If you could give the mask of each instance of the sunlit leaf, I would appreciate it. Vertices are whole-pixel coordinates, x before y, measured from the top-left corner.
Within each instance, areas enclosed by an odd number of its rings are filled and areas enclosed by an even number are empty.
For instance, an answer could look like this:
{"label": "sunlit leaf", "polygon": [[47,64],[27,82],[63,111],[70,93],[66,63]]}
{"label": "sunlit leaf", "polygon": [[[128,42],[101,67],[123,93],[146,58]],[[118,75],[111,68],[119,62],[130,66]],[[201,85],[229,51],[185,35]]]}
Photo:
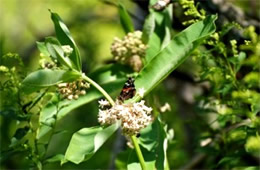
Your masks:
{"label": "sunlit leaf", "polygon": [[[56,122],[60,120],[68,114],[74,109],[79,107],[90,102],[99,98],[103,95],[97,90],[93,87],[91,85],[91,88],[87,90],[87,94],[83,96],[80,96],[79,99],[70,101],[68,100],[64,100],[60,101],[58,105],[63,107],[59,109],[58,107],[57,109],[57,103],[54,103],[51,101],[43,108],[40,114],[40,120],[39,118],[40,126],[40,127],[37,133],[37,138],[40,142],[41,143],[45,143],[49,140],[52,129],[52,123],[54,120],[54,116],[58,116]],[[90,74],[90,77],[94,77],[92,78],[103,87],[109,94],[118,91],[122,88],[124,83],[126,80],[126,73],[130,73],[130,69],[127,68],[117,64],[112,64],[114,65],[108,65],[101,68]]]}
{"label": "sunlit leaf", "polygon": [[[167,161],[167,154],[166,156],[168,138],[167,131],[167,126],[163,123],[157,117],[154,122],[140,132],[139,143],[142,149],[142,153],[144,157],[146,164],[147,167],[150,167],[147,169],[169,169]],[[130,154],[128,162],[128,169],[141,169],[141,166],[136,156],[136,154],[133,150],[133,153]]]}
{"label": "sunlit leaf", "polygon": [[154,13],[150,13],[147,17],[143,26],[143,31],[141,32],[143,32],[142,36],[142,40],[145,44],[149,42],[149,39],[153,32],[154,32],[155,26],[155,18]]}
{"label": "sunlit leaf", "polygon": [[[165,10],[160,12],[152,10],[150,10],[150,16],[154,16],[154,27],[149,37],[148,46],[149,47],[146,51],[146,55],[145,57],[147,62],[148,62],[165,47],[167,46],[171,39],[172,21],[172,4],[165,9]],[[145,29],[146,24],[149,25],[153,24],[152,21],[149,21],[149,16],[147,19],[148,21],[145,22],[144,29]],[[154,4],[155,2],[150,1],[150,5]],[[146,32],[143,33],[146,34]]]}
{"label": "sunlit leaf", "polygon": [[108,127],[104,128],[98,127],[84,128],[73,134],[72,138],[68,147],[65,154],[65,159],[61,162],[64,163],[68,161],[70,161],[77,164],[92,157],[95,153],[104,143],[117,129],[119,126],[118,122]]}
{"label": "sunlit leaf", "polygon": [[128,13],[124,6],[121,4],[119,4],[118,7],[120,19],[121,24],[125,32],[126,33],[135,31],[134,30],[134,28],[131,18]]}
{"label": "sunlit leaf", "polygon": [[[214,22],[217,17],[213,15],[207,17],[207,18],[190,26],[186,29],[174,37],[169,44],[148,63],[140,72],[136,79],[135,84],[137,88],[145,88],[145,94],[149,93],[153,88],[163,80],[175,69],[184,61],[185,61],[192,51],[201,44],[206,37],[212,34],[215,30],[215,26]],[[140,97],[136,96],[131,101],[141,100]]]}
{"label": "sunlit leaf", "polygon": [[76,67],[77,70],[80,71],[81,71],[81,59],[80,54],[78,48],[71,35],[69,30],[60,17],[57,13],[55,13],[51,12],[51,18],[54,24],[55,28],[55,30],[57,38],[61,44],[62,45],[70,45],[73,50],[72,54],[69,57],[70,59]]}
{"label": "sunlit leaf", "polygon": [[50,55],[46,47],[44,42],[36,42],[38,50],[45,56],[50,56]]}
{"label": "sunlit leaf", "polygon": [[60,70],[42,69],[44,70],[39,70],[32,73],[27,76],[22,82],[22,88],[24,93],[31,93],[40,89],[43,88],[55,85],[62,82],[65,82],[79,78],[79,76],[76,72],[72,71],[64,70]]}
{"label": "sunlit leaf", "polygon": [[[137,157],[136,153],[134,149],[132,149],[129,154],[129,157],[127,161],[127,169],[130,170],[142,170],[140,163]],[[141,147],[141,150],[145,160],[145,163],[146,169],[153,170],[155,169],[155,161],[156,159],[155,154],[150,154],[152,153],[146,150],[146,149]]]}
{"label": "sunlit leaf", "polygon": [[57,39],[53,37],[48,37],[46,38],[45,39],[45,45],[48,51],[48,52],[53,59],[57,59],[59,63],[63,66],[68,67],[66,68],[72,69],[74,68],[75,70],[75,65],[73,64],[69,58],[64,55],[64,52],[61,46],[61,45]]}

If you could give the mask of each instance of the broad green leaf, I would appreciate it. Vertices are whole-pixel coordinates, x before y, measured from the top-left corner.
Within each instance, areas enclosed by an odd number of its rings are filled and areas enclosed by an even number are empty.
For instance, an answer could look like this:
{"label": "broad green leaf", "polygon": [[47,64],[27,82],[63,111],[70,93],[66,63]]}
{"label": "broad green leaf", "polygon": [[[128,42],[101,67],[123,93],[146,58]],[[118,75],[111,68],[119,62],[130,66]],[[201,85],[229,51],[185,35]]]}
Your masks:
{"label": "broad green leaf", "polygon": [[[57,111],[57,104],[50,101],[42,110],[40,114],[39,123],[40,121],[40,127],[38,131],[37,132],[37,138],[40,142],[41,143],[47,143],[51,136],[50,135],[52,130],[52,123],[54,119],[55,116],[57,116],[57,121],[61,120],[64,117],[71,111],[76,108],[88,103],[101,97],[102,97],[102,95],[99,91],[92,87],[91,88],[87,90],[87,94],[83,96],[79,97],[79,99],[70,101],[66,100],[60,101],[58,105],[63,107],[61,108],[60,108],[58,114]],[[103,87],[109,94],[118,91],[122,88],[124,83],[126,80],[126,73],[130,73],[130,69],[127,69],[127,68],[117,64],[112,64],[114,65],[108,65],[101,68],[90,74],[89,78],[90,77]]]}
{"label": "broad green leaf", "polygon": [[[129,154],[129,157],[127,163],[127,169],[130,170],[142,170],[140,163],[137,157],[136,153],[134,149],[132,149]],[[156,155],[154,154],[150,154],[152,153],[146,150],[146,149],[141,147],[141,150],[145,160],[146,169],[153,170],[155,169],[155,165]]]}
{"label": "broad green leaf", "polygon": [[[148,170],[149,169],[169,169],[167,161],[167,155],[166,155],[168,139],[167,130],[167,126],[160,121],[158,117],[154,122],[140,132],[139,143],[142,149],[142,153],[146,162],[147,166],[149,166]],[[131,153],[131,154],[129,158],[128,165],[128,169],[141,169],[141,166],[136,156],[135,152]]]}
{"label": "broad green leaf", "polygon": [[159,139],[162,134],[159,133],[161,133],[161,129],[160,122],[157,117],[157,119],[155,119],[155,121],[144,129],[141,130],[139,140],[141,145],[149,151],[151,151],[155,149],[159,144]]}
{"label": "broad green leaf", "polygon": [[[187,59],[191,52],[201,44],[205,38],[212,34],[215,30],[215,26],[214,22],[217,17],[213,15],[207,17],[202,21],[200,21],[190,26],[186,29],[180,33],[175,36],[168,45],[151,60],[140,72],[135,81],[136,88],[144,88],[146,95],[158,84],[162,81],[175,69],[183,62]],[[140,100],[140,96],[137,96],[130,100],[130,102]]]}
{"label": "broad green leaf", "polygon": [[154,33],[150,36],[148,44],[148,48],[146,49],[146,53],[145,57],[146,63],[149,63],[151,60],[153,56],[154,58],[155,54],[158,54],[161,49],[161,45],[162,41],[160,36],[155,32],[152,32]]}
{"label": "broad green leaf", "polygon": [[[92,87],[87,91],[87,94],[83,96],[79,97],[79,99],[70,101],[66,100],[59,102],[59,106],[64,106],[57,113],[57,105],[52,103],[50,103],[46,106],[43,109],[40,114],[40,120],[39,118],[40,126],[40,127],[37,132],[37,138],[40,144],[46,144],[50,139],[51,131],[53,130],[52,126],[54,122],[54,117],[57,116],[57,120],[55,121],[59,121],[68,114],[74,109],[79,107],[90,102],[99,98],[103,95],[98,91]],[[124,78],[125,79],[121,79],[104,84],[101,86],[109,93],[111,93],[121,89],[126,79]]]}
{"label": "broad green leaf", "polygon": [[44,42],[36,42],[38,50],[45,56],[50,56],[50,55],[46,47]]}
{"label": "broad green leaf", "polygon": [[73,50],[72,54],[69,57],[73,64],[75,65],[76,69],[76,70],[81,71],[81,64],[82,66],[80,54],[75,42],[74,41],[67,27],[62,20],[58,14],[56,13],[51,12],[51,18],[54,24],[55,28],[55,30],[57,38],[62,45],[70,45]]}
{"label": "broad green leaf", "polygon": [[[164,11],[160,11],[160,12],[152,10],[150,10],[150,15],[152,15],[154,16],[155,28],[154,28],[152,33],[150,36],[148,43],[148,48],[146,51],[146,55],[145,57],[147,62],[151,61],[151,60],[155,55],[159,53],[159,51],[168,45],[171,39],[172,21],[172,5],[169,5]],[[155,3],[150,1],[150,5]]]}
{"label": "broad green leaf", "polygon": [[[123,85],[126,80],[126,73],[130,73],[130,69],[125,68],[121,68],[124,66],[116,64],[112,64],[114,65],[108,65],[101,68],[90,74],[89,78],[90,77],[99,84],[109,93],[111,93],[121,89]],[[101,97],[102,97],[102,94],[97,90],[93,87],[91,87],[91,88],[87,90],[87,94],[83,96],[79,97],[79,99],[70,101],[66,100],[59,102],[60,107],[61,106],[66,106],[61,109],[60,110],[57,118],[58,120],[62,118],[72,110],[78,107],[88,103]],[[44,107],[41,113],[40,118],[40,122],[45,122],[49,119],[53,117],[53,115],[57,113],[56,103],[50,102],[50,103]]]}
{"label": "broad green leaf", "polygon": [[53,37],[47,37],[45,40],[45,45],[49,53],[53,59],[57,59],[59,63],[66,67],[70,69],[75,69],[75,65],[71,62],[70,58],[66,57],[64,54],[64,52],[61,45],[57,39]]}
{"label": "broad green leaf", "polygon": [[31,93],[43,88],[55,85],[59,83],[65,82],[79,78],[80,75],[77,73],[73,71],[64,70],[60,70],[42,69],[44,70],[39,70],[32,73],[27,76],[22,82],[22,89],[24,90],[23,92],[27,93]]}
{"label": "broad green leaf", "polygon": [[155,125],[156,123],[158,127],[157,128],[158,138],[157,136],[158,143],[158,147],[156,149],[156,155],[158,155],[157,159],[156,160],[156,165],[155,165],[157,169],[162,169],[169,170],[168,159],[167,161],[167,156],[168,140],[171,139],[168,134],[168,132],[167,125],[166,125],[163,123],[157,118],[155,122]]}
{"label": "broad green leaf", "polygon": [[142,36],[142,40],[146,45],[149,41],[149,39],[152,34],[153,34],[155,27],[155,18],[154,13],[150,13],[146,18],[145,22],[144,23],[142,32],[143,32]]}
{"label": "broad green leaf", "polygon": [[62,154],[58,154],[54,156],[46,159],[44,162],[49,163],[59,162],[64,159],[64,155]]}
{"label": "broad green leaf", "polygon": [[[170,5],[166,8],[167,9],[163,11],[163,20],[161,21],[161,25],[165,25],[164,30],[164,37],[162,42],[161,49],[165,48],[169,43],[171,41],[171,37],[172,23],[172,18],[173,10],[172,12],[173,8],[172,5]],[[158,25],[159,23],[160,25],[160,20],[159,18],[159,22],[157,18]]]}
{"label": "broad green leaf", "polygon": [[74,162],[72,163],[78,164],[92,157],[95,153],[105,142],[118,128],[119,127],[119,123],[115,123],[115,124],[109,126],[105,128],[98,127],[84,128],[73,134],[72,138],[68,147],[65,154],[65,160],[62,161],[62,163],[69,161]]}
{"label": "broad green leaf", "polygon": [[118,7],[120,19],[120,22],[126,34],[129,32],[133,32],[134,30],[134,28],[131,18],[128,13],[124,6],[121,4],[119,4]]}

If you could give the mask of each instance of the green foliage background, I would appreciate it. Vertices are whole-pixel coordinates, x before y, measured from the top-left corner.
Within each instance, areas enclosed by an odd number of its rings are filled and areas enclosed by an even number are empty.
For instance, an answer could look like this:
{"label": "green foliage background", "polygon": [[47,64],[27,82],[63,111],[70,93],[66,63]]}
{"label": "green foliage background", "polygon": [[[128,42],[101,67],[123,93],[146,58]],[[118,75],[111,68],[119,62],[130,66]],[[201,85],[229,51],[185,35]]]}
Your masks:
{"label": "green foliage background", "polygon": [[[251,46],[234,47],[229,41],[219,40],[213,36],[205,42],[206,46],[218,47],[209,54],[205,47],[201,47],[197,50],[176,71],[206,79],[214,85],[209,94],[202,96],[198,94],[195,99],[196,105],[189,104],[181,98],[181,94],[178,89],[184,90],[183,88],[175,87],[172,79],[168,79],[151,91],[147,100],[156,110],[166,102],[171,105],[171,110],[161,114],[162,119],[167,124],[169,129],[174,129],[174,140],[169,144],[168,153],[168,161],[171,168],[175,169],[183,167],[190,162],[195,154],[206,153],[205,161],[198,165],[199,168],[234,168],[257,167],[257,158],[259,158],[259,131],[259,82],[259,35],[249,28],[246,33],[247,39],[251,41]],[[34,42],[43,40],[47,36],[54,35],[54,29],[50,17],[49,9],[59,14],[69,28],[74,39],[79,48],[82,58],[84,72],[89,73],[106,64],[111,62],[110,46],[115,36],[122,37],[124,32],[120,25],[117,8],[106,4],[101,1],[88,0],[64,1],[41,1],[27,0],[23,1],[13,0],[1,0],[0,13],[1,20],[0,41],[0,57],[9,52],[20,54],[26,66],[20,65],[13,55],[13,57],[18,66],[19,75],[22,79],[29,73],[38,69],[39,53]],[[72,111],[57,123],[56,130],[57,134],[53,136],[49,145],[47,155],[64,154],[73,133],[84,127],[97,126],[97,101],[95,100]],[[32,166],[28,160],[24,159],[29,154],[22,152],[13,153],[7,149],[14,135],[19,137],[16,120],[13,119],[12,111],[8,112],[1,111],[0,121],[1,125],[1,169],[14,169]],[[111,151],[116,138],[115,133],[91,159],[78,165],[67,163],[63,165],[61,169],[106,169],[110,166],[112,157]],[[17,107],[17,96],[12,96],[15,86],[6,96],[1,93],[1,106],[5,103],[10,109]],[[200,147],[200,142],[208,138],[215,139],[214,133],[219,134],[216,144],[212,146]],[[250,74],[246,71],[247,76],[246,80],[237,80],[236,75],[242,65],[249,69]],[[202,107],[200,102],[223,106],[222,112],[218,113],[210,107]],[[243,126],[226,131],[229,126],[238,123],[245,123],[248,118],[254,121],[248,126]],[[60,162],[44,164],[44,169],[60,169]],[[136,4],[128,1],[124,4],[134,15],[136,8]],[[183,106],[187,106],[189,112],[196,113],[182,115]],[[220,99],[216,103],[209,103],[209,99],[216,96]],[[170,31],[174,35],[180,31],[179,28]],[[227,62],[224,54],[233,55]],[[246,53],[247,60],[244,62],[242,50]],[[137,80],[137,87],[146,83]],[[4,73],[1,73],[1,81],[5,80]],[[221,31],[225,26],[219,26],[217,31]],[[111,96],[116,97],[119,92],[114,92]],[[16,85],[22,80],[13,80]],[[35,98],[38,95],[32,95],[28,100]],[[225,47],[235,48],[232,52]],[[173,79],[181,84],[183,80]],[[0,63],[4,64],[4,57],[2,57]],[[231,70],[225,64],[231,64]],[[12,60],[6,64],[14,64]],[[161,41],[155,38],[153,42]],[[123,162],[117,161],[118,166]],[[234,84],[240,88],[233,88]],[[244,11],[248,10],[245,4]],[[93,78],[99,79],[93,74]],[[41,105],[33,109],[39,109]],[[235,112],[240,115],[231,114]],[[235,50],[240,50],[236,54]]]}

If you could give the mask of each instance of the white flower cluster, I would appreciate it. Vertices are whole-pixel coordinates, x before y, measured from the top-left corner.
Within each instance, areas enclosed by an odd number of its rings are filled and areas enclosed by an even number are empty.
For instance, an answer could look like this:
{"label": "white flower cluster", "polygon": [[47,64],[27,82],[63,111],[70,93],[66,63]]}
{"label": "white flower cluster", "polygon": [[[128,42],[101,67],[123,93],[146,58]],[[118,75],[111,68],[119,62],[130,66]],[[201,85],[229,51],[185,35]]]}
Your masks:
{"label": "white flower cluster", "polygon": [[63,98],[66,98],[70,100],[75,99],[79,99],[77,98],[81,95],[85,95],[86,93],[86,89],[90,87],[89,83],[85,82],[81,80],[79,80],[69,83],[62,83],[58,84],[59,92],[61,95],[62,93]]}
{"label": "white flower cluster", "polygon": [[142,65],[141,57],[142,59],[145,55],[145,52],[147,48],[147,45],[144,44],[141,39],[142,36],[142,32],[140,31],[136,31],[132,33],[128,33],[122,40],[116,37],[115,39],[114,37],[114,41],[111,46],[111,52],[114,57],[115,60],[120,62],[124,64],[129,64],[135,71],[139,71],[141,69]]}
{"label": "white flower cluster", "polygon": [[[121,126],[124,134],[127,136],[137,135],[140,131],[142,129],[146,127],[152,120],[151,114],[152,108],[148,107],[144,104],[145,102],[143,99],[142,101],[135,103],[121,104],[123,103],[117,102],[116,102],[115,106],[109,109],[102,109],[106,106],[107,106],[107,102],[101,101],[103,102],[98,102],[100,103],[100,107],[98,116],[98,120],[100,124],[105,125],[109,125],[114,123],[118,120],[121,120]],[[106,104],[106,105],[102,105],[102,104]]]}
{"label": "white flower cluster", "polygon": [[72,49],[69,45],[63,45],[62,48],[65,54],[65,56],[69,56],[73,51],[73,47]]}

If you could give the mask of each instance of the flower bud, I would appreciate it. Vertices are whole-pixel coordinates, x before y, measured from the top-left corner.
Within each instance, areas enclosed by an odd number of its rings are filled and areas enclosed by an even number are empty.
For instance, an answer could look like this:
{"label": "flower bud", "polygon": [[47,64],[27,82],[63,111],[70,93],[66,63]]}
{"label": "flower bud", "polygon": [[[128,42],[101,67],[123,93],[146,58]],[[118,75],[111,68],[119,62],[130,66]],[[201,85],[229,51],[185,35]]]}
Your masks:
{"label": "flower bud", "polygon": [[[142,35],[142,32],[140,31],[134,31],[136,32],[129,33],[121,40],[118,38],[114,38],[114,41],[111,46],[111,52],[114,57],[115,60],[124,64],[128,64],[129,65],[136,71],[140,71],[140,70],[142,67],[142,62],[141,57],[142,59],[145,55],[145,53],[147,46],[144,44],[143,43],[141,39]],[[135,65],[134,62],[137,62]]]}

